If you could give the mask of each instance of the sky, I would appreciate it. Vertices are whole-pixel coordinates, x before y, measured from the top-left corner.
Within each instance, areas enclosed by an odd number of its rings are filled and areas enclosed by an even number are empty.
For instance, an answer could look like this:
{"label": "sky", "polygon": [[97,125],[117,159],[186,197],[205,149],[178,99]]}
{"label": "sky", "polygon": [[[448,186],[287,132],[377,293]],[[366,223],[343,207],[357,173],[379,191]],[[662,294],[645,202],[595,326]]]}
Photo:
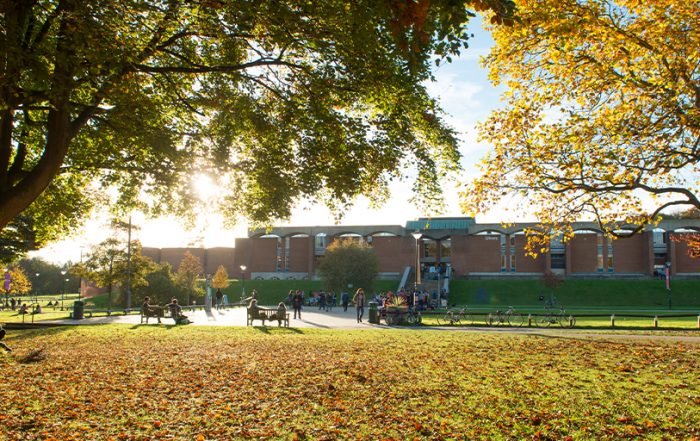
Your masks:
{"label": "sky", "polygon": [[[480,66],[480,57],[486,55],[493,44],[490,34],[481,28],[480,20],[474,19],[469,27],[474,36],[460,57],[435,69],[436,82],[427,84],[428,92],[438,99],[445,113],[446,122],[459,133],[463,171],[460,175],[460,182],[470,180],[478,174],[477,164],[485,155],[490,146],[477,142],[476,123],[483,120],[499,105],[502,89],[497,89],[487,80],[487,70]],[[146,247],[232,247],[236,237],[247,237],[247,226],[243,223],[233,229],[224,229],[222,218],[215,214],[206,216],[206,220],[195,229],[188,231],[175,218],[146,219],[136,214],[132,222],[140,228],[132,234]],[[347,212],[340,222],[345,225],[363,225],[372,224],[405,225],[405,221],[425,216],[463,216],[459,209],[456,183],[446,185],[444,191],[446,210],[442,213],[422,213],[409,201],[411,197],[410,182],[393,184],[392,197],[379,209],[371,209],[367,200],[361,199]],[[86,226],[80,234],[31,254],[56,263],[79,262],[82,253],[87,253],[91,245],[106,239],[111,233],[108,216],[103,213],[97,213],[88,221]],[[310,226],[335,224],[335,220],[327,208],[321,205],[303,203],[294,209],[291,219],[282,225]],[[476,218],[481,222],[524,221],[528,219],[503,219],[504,212],[497,209]],[[200,184],[203,193],[214,191],[204,179]]]}

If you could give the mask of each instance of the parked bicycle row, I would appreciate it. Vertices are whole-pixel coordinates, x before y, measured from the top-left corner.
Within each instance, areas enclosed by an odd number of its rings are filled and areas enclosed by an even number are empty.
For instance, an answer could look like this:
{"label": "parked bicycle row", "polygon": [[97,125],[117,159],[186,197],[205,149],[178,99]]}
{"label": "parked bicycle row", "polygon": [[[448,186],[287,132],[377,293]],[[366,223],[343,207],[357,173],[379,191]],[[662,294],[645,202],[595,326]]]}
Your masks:
{"label": "parked bicycle row", "polygon": [[443,314],[437,316],[437,323],[441,326],[472,325],[481,325],[496,326],[500,325],[515,326],[545,326],[558,325],[562,327],[571,327],[575,326],[576,320],[574,316],[566,313],[563,307],[558,309],[550,309],[542,314],[523,314],[518,312],[511,306],[504,310],[498,310],[486,313],[471,311],[467,307],[456,309],[450,309]]}

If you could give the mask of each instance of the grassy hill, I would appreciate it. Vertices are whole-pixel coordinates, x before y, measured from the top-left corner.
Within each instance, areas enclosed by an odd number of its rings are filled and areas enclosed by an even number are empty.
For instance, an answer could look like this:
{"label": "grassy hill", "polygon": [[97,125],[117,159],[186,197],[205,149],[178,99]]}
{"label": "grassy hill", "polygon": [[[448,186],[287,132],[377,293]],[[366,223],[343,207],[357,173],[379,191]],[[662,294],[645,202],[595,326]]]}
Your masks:
{"label": "grassy hill", "polygon": [[[663,280],[568,280],[559,288],[554,291],[545,288],[539,279],[507,279],[505,280],[452,280],[449,303],[460,305],[489,306],[510,305],[524,307],[541,307],[545,302],[539,298],[547,299],[551,295],[555,296],[559,304],[567,307],[600,308],[630,307],[644,309],[667,309],[670,297],[674,309],[693,309],[700,308],[700,280],[673,280],[670,292],[666,290]],[[302,280],[245,280],[246,296],[255,288],[261,304],[273,305],[283,300],[290,289],[300,289],[306,292],[321,290],[323,286],[322,281]],[[241,297],[244,284],[239,280],[231,280],[231,285],[223,291],[227,295],[230,302],[238,301]],[[374,292],[396,291],[398,280],[378,280],[373,287]],[[89,300],[98,307],[105,307],[107,298],[97,297]]]}
{"label": "grassy hill", "polygon": [[[507,305],[536,306],[544,304],[539,297],[549,298],[550,294],[554,295],[559,303],[568,307],[634,307],[655,309],[668,307],[669,294],[662,280],[568,280],[558,289],[551,291],[544,287],[539,279],[510,279],[508,280],[453,280],[450,286],[450,304],[469,305]],[[306,293],[322,289],[322,282],[306,280],[300,281],[276,280],[269,281],[254,280],[245,282],[246,293],[255,288],[262,304],[274,304],[284,299],[289,289],[303,289]],[[670,293],[673,308],[700,308],[700,280],[673,280]],[[381,280],[375,282],[374,291],[381,292],[397,289],[398,280]],[[240,299],[242,287],[239,281],[234,281],[225,291],[231,301]]]}
{"label": "grassy hill", "polygon": [[545,303],[539,298],[549,299],[550,294],[555,296],[559,304],[569,307],[634,307],[656,309],[668,306],[669,295],[674,308],[700,308],[700,280],[672,280],[671,292],[666,290],[664,282],[660,280],[568,280],[559,288],[553,291],[544,287],[541,280],[534,280],[456,280],[451,283],[450,303],[476,305],[536,305]]}

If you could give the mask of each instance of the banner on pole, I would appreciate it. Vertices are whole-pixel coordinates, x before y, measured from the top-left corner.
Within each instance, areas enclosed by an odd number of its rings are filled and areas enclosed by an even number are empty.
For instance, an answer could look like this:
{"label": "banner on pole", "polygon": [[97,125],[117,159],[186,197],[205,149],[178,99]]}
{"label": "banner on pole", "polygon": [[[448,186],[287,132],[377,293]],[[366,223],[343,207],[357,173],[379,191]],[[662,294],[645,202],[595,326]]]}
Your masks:
{"label": "banner on pole", "polygon": [[670,290],[670,267],[668,266],[666,266],[665,271],[665,279],[666,289],[669,290]]}
{"label": "banner on pole", "polygon": [[9,292],[10,288],[11,278],[10,272],[8,271],[6,271],[5,275],[4,286],[4,290],[7,292]]}

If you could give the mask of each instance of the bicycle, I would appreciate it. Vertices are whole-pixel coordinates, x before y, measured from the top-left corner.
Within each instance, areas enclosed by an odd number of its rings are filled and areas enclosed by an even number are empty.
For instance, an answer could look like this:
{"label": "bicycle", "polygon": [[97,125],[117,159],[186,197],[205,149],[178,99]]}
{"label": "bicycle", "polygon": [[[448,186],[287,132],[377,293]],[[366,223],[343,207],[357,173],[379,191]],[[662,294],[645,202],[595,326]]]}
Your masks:
{"label": "bicycle", "polygon": [[550,326],[554,324],[558,324],[562,327],[573,327],[576,321],[574,317],[571,315],[567,317],[566,312],[563,306],[559,308],[559,311],[555,311],[551,309],[546,307],[546,314],[538,319],[538,324]]}
{"label": "bicycle", "polygon": [[523,315],[516,312],[512,306],[509,306],[508,310],[504,311],[498,310],[493,313],[489,313],[486,317],[486,324],[490,326],[495,325],[507,324],[511,326],[523,326],[525,319]]}
{"label": "bicycle", "polygon": [[438,317],[437,321],[439,326],[454,325],[459,325],[463,321],[472,324],[475,322],[473,317],[466,307],[458,310],[456,309],[452,309],[447,311],[444,316]]}
{"label": "bicycle", "polygon": [[423,323],[422,322],[422,317],[419,311],[418,311],[414,308],[409,308],[408,313],[406,318],[407,322],[411,325],[415,325]]}

